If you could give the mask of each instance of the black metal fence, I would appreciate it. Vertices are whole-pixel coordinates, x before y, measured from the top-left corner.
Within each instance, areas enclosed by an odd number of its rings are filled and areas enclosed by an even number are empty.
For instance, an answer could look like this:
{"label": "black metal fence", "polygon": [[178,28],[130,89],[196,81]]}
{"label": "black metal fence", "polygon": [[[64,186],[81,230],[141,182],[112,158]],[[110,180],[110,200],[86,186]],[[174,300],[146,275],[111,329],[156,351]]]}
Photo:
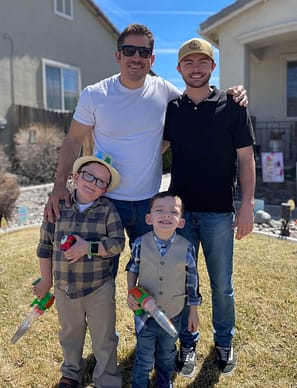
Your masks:
{"label": "black metal fence", "polygon": [[255,154],[257,160],[260,160],[261,152],[283,152],[284,163],[287,165],[294,165],[297,160],[297,122],[293,121],[255,121],[254,126],[256,137]]}

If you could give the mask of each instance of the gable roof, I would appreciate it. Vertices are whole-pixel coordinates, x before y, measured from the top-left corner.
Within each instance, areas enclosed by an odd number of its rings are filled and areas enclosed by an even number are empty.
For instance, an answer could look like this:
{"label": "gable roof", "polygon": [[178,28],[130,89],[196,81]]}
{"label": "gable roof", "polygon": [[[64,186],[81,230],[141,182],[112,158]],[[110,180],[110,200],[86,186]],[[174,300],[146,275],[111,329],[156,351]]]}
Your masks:
{"label": "gable roof", "polygon": [[89,10],[101,24],[103,24],[106,29],[116,38],[121,34],[118,30],[106,16],[92,0],[81,0],[81,1]]}
{"label": "gable roof", "polygon": [[222,9],[222,10],[206,19],[206,21],[200,24],[200,30],[198,31],[201,36],[205,36],[206,38],[211,40],[214,45],[218,47],[219,42],[218,39],[218,29],[222,24],[231,19],[250,8],[266,0],[237,0],[236,2]]}

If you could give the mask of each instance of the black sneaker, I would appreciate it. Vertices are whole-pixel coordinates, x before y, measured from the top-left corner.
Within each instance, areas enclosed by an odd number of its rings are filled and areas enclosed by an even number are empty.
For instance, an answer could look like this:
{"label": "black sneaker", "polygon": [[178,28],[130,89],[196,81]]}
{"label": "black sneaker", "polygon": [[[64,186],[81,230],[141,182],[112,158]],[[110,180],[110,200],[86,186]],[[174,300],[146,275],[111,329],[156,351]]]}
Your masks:
{"label": "black sneaker", "polygon": [[236,364],[236,360],[234,352],[233,345],[229,347],[223,347],[216,345],[215,348],[215,353],[216,361],[220,370],[224,375],[228,375],[232,373],[234,369]]}
{"label": "black sneaker", "polygon": [[192,377],[194,373],[195,368],[196,358],[195,346],[188,348],[181,345],[177,357],[177,371],[181,376],[186,377]]}
{"label": "black sneaker", "polygon": [[79,387],[79,383],[76,381],[72,379],[62,376],[57,387],[58,388],[77,388]]}

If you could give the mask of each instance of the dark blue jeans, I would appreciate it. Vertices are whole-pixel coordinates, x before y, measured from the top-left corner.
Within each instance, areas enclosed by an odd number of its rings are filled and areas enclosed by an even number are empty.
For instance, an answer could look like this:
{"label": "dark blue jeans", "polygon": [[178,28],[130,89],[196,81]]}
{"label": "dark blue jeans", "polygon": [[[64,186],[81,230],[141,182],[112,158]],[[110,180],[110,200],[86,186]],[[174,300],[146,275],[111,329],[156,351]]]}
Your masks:
{"label": "dark blue jeans", "polygon": [[[159,388],[167,388],[171,387],[171,383],[172,375],[175,369],[176,343],[177,337],[171,337],[168,333],[163,330],[153,318],[149,318],[146,323],[146,324],[137,336],[137,340],[135,356],[134,360],[133,373],[132,388],[148,388],[150,383],[149,374],[155,366],[156,378],[156,386]],[[170,320],[178,332],[180,328],[182,312],[180,314]]]}
{"label": "dark blue jeans", "polygon": [[[209,277],[212,295],[212,319],[214,335],[214,341],[220,346],[227,347],[231,345],[232,339],[235,329],[235,321],[234,294],[232,276],[233,270],[233,244],[234,232],[232,226],[234,217],[233,213],[210,213],[186,212],[185,215],[186,224],[184,229],[178,229],[177,232],[189,240],[194,246],[198,255],[199,246],[201,242]],[[180,336],[180,342],[187,347],[191,347],[194,343],[198,341],[199,334],[195,333],[191,333],[187,330],[188,312],[188,305],[183,315]]]}
{"label": "dark blue jeans", "polygon": [[[139,201],[126,201],[110,199],[116,207],[119,213],[122,223],[122,224],[126,231],[129,241],[130,248],[137,237],[141,236],[148,232],[153,228],[145,223],[145,216],[149,211],[149,203],[150,199],[143,200]],[[118,256],[114,256],[114,264],[112,273],[114,278],[116,277],[118,271],[119,259],[120,255],[116,255]]]}

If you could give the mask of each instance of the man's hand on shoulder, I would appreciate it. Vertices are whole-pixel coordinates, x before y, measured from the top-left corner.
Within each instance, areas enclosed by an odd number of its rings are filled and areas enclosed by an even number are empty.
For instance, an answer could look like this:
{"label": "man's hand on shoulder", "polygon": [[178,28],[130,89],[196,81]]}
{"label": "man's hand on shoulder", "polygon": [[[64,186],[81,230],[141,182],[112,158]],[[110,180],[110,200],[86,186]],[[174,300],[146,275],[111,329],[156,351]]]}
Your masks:
{"label": "man's hand on shoulder", "polygon": [[66,184],[59,184],[55,183],[53,190],[49,196],[47,203],[45,206],[44,211],[44,220],[53,223],[58,219],[60,218],[59,206],[59,202],[62,200],[66,200],[65,201],[66,208],[70,206],[70,194],[68,190],[65,185]]}
{"label": "man's hand on shoulder", "polygon": [[248,99],[247,92],[243,85],[239,85],[228,88],[226,91],[227,94],[231,94],[233,96],[233,100],[237,103],[239,103],[240,106],[247,107],[248,103]]}

